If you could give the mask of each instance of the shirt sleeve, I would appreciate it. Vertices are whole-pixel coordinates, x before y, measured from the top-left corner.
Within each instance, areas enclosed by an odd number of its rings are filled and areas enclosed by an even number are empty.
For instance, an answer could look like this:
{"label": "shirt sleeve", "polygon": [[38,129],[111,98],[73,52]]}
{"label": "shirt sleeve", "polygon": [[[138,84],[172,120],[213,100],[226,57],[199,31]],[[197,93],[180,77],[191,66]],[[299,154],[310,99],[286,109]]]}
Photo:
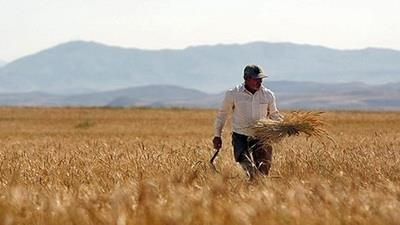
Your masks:
{"label": "shirt sleeve", "polygon": [[271,96],[271,101],[269,101],[268,108],[268,118],[272,120],[281,121],[283,120],[283,117],[279,112],[276,105],[276,100],[275,96],[273,92],[270,92]]}
{"label": "shirt sleeve", "polygon": [[215,128],[214,136],[217,137],[221,137],[222,131],[228,116],[228,115],[232,113],[234,105],[233,96],[233,95],[232,91],[227,91],[225,94],[224,101],[223,99],[222,105],[218,111],[216,117],[214,126]]}

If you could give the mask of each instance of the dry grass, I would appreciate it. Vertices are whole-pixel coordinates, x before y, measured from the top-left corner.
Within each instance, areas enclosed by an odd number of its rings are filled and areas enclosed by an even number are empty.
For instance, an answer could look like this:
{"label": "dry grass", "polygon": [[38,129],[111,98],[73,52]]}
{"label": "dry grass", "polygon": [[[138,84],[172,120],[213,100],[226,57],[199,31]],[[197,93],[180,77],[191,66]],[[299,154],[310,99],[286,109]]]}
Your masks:
{"label": "dry grass", "polygon": [[307,137],[328,138],[333,140],[328,134],[328,133],[324,128],[324,123],[321,118],[321,114],[324,112],[300,111],[296,111],[285,114],[283,121],[265,120],[260,120],[250,129],[254,136],[266,145],[268,145],[282,141],[286,137],[297,135],[303,133],[307,135]]}
{"label": "dry grass", "polygon": [[211,154],[212,126],[215,114],[214,110],[148,109],[87,109],[59,108],[51,109],[29,108],[0,108],[0,224],[197,224],[398,224],[400,203],[400,112],[326,112],[323,120],[332,125],[328,130],[338,144],[325,144],[303,137],[283,139],[275,148],[271,177],[248,184],[241,170],[233,161],[229,132],[224,133],[224,145],[216,164],[222,175],[213,173],[207,164]]}

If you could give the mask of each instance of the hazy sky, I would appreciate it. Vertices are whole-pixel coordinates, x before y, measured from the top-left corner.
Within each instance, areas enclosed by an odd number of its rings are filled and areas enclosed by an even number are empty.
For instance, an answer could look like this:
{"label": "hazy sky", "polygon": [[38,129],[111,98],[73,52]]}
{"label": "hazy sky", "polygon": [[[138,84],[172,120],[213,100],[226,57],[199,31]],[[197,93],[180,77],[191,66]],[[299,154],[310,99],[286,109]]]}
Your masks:
{"label": "hazy sky", "polygon": [[67,41],[76,40],[94,41],[117,46],[150,49],[173,48],[173,49],[196,45],[227,43],[244,43],[256,41],[305,43],[343,49],[364,48],[370,46],[400,49],[400,0],[394,0],[242,0],[141,0],[0,0],[0,59],[9,61]]}

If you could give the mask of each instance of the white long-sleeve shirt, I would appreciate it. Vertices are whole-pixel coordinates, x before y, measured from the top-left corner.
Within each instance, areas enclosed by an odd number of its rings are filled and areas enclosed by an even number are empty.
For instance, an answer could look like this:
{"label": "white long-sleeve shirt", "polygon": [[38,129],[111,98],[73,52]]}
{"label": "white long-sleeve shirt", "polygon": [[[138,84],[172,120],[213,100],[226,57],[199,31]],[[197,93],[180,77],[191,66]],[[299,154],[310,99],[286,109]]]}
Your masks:
{"label": "white long-sleeve shirt", "polygon": [[273,92],[263,86],[253,94],[247,90],[243,84],[241,84],[232,89],[228,90],[225,95],[222,105],[217,114],[215,122],[215,131],[214,135],[217,137],[221,137],[222,130],[229,114],[232,114],[232,131],[236,133],[242,134],[247,136],[251,136],[249,129],[257,120],[266,119],[281,120],[282,116],[280,115],[276,105],[276,101]]}

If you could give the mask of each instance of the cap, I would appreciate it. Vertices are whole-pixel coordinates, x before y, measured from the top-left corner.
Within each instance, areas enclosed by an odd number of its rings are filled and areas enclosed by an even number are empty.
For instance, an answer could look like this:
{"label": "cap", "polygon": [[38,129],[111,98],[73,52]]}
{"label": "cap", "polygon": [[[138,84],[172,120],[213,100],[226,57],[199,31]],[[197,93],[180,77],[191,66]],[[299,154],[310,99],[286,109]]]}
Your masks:
{"label": "cap", "polygon": [[268,76],[264,74],[261,68],[257,65],[247,65],[244,69],[244,77],[247,78],[245,77],[251,76],[253,78],[264,78]]}

